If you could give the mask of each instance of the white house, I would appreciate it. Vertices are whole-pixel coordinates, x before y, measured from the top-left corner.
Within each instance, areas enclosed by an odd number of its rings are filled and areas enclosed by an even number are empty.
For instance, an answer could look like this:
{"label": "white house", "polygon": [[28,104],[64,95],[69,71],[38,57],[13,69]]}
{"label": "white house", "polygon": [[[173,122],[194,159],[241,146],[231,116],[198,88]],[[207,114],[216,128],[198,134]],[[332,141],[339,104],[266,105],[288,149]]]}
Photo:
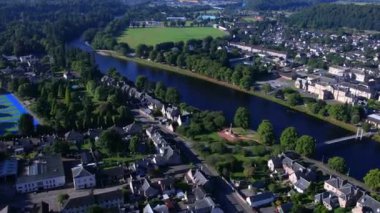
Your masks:
{"label": "white house", "polygon": [[82,166],[78,166],[71,169],[72,171],[74,187],[77,191],[79,189],[92,188],[96,186],[96,179],[95,174],[93,174],[86,169]]}
{"label": "white house", "polygon": [[25,168],[25,175],[19,177],[16,182],[16,188],[17,192],[24,193],[55,188],[60,187],[65,185],[65,177],[63,165],[61,157],[58,155],[53,155],[49,156],[38,156],[33,162],[33,163]]}

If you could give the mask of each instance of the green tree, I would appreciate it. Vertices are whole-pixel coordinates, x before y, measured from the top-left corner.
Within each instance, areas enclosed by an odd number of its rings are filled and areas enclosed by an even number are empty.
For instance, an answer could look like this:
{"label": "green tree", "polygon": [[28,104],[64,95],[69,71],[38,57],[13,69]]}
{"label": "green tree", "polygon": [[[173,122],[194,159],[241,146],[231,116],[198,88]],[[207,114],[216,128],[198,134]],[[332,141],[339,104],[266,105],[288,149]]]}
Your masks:
{"label": "green tree", "polygon": [[166,91],[165,97],[165,101],[169,103],[176,104],[178,104],[180,99],[180,96],[178,92],[175,88],[168,88]]}
{"label": "green tree", "polygon": [[272,124],[267,120],[263,120],[259,126],[257,130],[258,136],[259,134],[260,142],[267,145],[271,145],[275,142],[275,138],[274,131]]}
{"label": "green tree", "polygon": [[107,153],[111,155],[112,154],[121,153],[123,150],[124,146],[121,135],[119,133],[114,130],[110,129],[111,130],[107,130],[102,133],[97,142],[100,147],[104,148],[107,152]]}
{"label": "green tree", "polygon": [[329,213],[328,209],[326,209],[326,207],[324,205],[320,204],[318,205],[314,208],[313,213]]}
{"label": "green tree", "polygon": [[147,77],[139,75],[140,76],[137,76],[135,84],[136,84],[136,88],[141,91],[146,89],[148,85],[148,81]]}
{"label": "green tree", "polygon": [[380,169],[373,169],[368,172],[364,178],[364,182],[367,186],[373,190],[377,191],[380,190]]}
{"label": "green tree", "polygon": [[70,144],[69,146],[68,142],[62,141],[55,141],[53,144],[53,152],[55,153],[59,153],[65,156],[70,152]]}
{"label": "green tree", "polygon": [[295,150],[298,153],[302,155],[309,156],[311,156],[315,151],[315,141],[312,137],[307,135],[303,135],[297,140]]}
{"label": "green tree", "polygon": [[338,172],[342,173],[346,172],[347,168],[346,163],[344,159],[345,158],[339,157],[333,157],[328,160],[328,166],[332,169]]}
{"label": "green tree", "polygon": [[249,123],[250,119],[248,109],[244,107],[239,107],[235,113],[234,120],[234,124],[239,127],[246,129],[249,127],[250,121]]}
{"label": "green tree", "polygon": [[280,138],[280,145],[284,148],[290,150],[294,150],[296,146],[296,142],[298,138],[298,134],[295,128],[293,127],[289,127],[284,130],[283,131]]}
{"label": "green tree", "polygon": [[34,130],[34,119],[31,115],[26,113],[21,115],[19,120],[18,123],[19,134],[22,135],[29,135],[33,134]]}
{"label": "green tree", "polygon": [[264,92],[264,93],[268,94],[272,89],[271,85],[268,83],[266,83],[262,85],[262,89]]}

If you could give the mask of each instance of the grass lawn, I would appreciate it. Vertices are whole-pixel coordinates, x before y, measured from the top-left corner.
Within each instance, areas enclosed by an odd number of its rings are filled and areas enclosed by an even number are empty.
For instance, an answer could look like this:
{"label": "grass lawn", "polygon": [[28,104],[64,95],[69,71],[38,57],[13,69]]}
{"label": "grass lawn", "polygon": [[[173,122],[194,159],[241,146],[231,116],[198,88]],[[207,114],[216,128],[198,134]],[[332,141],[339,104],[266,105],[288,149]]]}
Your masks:
{"label": "grass lawn", "polygon": [[172,42],[186,41],[190,39],[202,39],[208,36],[217,37],[221,37],[225,35],[225,32],[219,30],[211,27],[196,27],[174,28],[158,27],[156,28],[132,28],[128,29],[118,38],[118,42],[128,43],[130,47],[135,48],[140,44],[155,45],[160,43],[174,41]]}

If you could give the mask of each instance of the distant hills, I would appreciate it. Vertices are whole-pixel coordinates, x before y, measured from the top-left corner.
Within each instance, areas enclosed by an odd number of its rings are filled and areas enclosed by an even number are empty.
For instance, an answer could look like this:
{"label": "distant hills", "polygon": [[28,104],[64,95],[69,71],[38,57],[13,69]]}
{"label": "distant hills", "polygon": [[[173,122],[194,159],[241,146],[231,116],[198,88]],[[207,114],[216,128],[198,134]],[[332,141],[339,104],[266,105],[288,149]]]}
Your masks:
{"label": "distant hills", "polygon": [[293,9],[309,7],[314,6],[318,4],[325,3],[332,3],[336,2],[343,3],[380,3],[380,0],[244,0],[245,2],[246,7],[250,9],[265,10],[282,10]]}
{"label": "distant hills", "polygon": [[329,29],[342,28],[342,27],[359,29],[360,30],[373,30],[380,31],[380,5],[367,5],[345,4],[322,4],[324,5],[319,5],[309,8],[303,10],[297,13],[292,15],[289,19],[289,23],[292,25],[304,28]]}

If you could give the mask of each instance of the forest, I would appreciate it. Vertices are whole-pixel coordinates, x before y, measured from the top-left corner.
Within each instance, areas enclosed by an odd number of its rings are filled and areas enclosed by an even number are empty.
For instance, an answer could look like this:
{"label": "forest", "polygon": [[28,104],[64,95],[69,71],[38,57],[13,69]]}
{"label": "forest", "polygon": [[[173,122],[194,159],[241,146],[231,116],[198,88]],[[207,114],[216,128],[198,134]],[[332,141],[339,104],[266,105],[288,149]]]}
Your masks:
{"label": "forest", "polygon": [[380,30],[380,5],[366,5],[344,4],[321,4],[304,10],[291,16],[289,19],[289,23],[294,26],[302,28],[327,29],[335,29],[344,27],[347,28],[354,28],[360,30]]}
{"label": "forest", "polygon": [[48,54],[54,58],[56,67],[67,65],[64,57],[65,47],[65,43],[81,35],[83,31],[89,28],[94,28],[103,27],[117,15],[122,15],[125,10],[118,1],[108,0],[101,1],[81,0],[66,1],[61,0],[57,1],[32,1],[28,3],[19,3],[15,2],[9,3],[0,3],[0,54],[21,56],[32,53],[36,55],[41,54]]}
{"label": "forest", "polygon": [[246,4],[249,9],[268,10],[283,10],[300,8],[307,7],[317,4],[322,3],[334,2],[337,0],[246,0]]}

